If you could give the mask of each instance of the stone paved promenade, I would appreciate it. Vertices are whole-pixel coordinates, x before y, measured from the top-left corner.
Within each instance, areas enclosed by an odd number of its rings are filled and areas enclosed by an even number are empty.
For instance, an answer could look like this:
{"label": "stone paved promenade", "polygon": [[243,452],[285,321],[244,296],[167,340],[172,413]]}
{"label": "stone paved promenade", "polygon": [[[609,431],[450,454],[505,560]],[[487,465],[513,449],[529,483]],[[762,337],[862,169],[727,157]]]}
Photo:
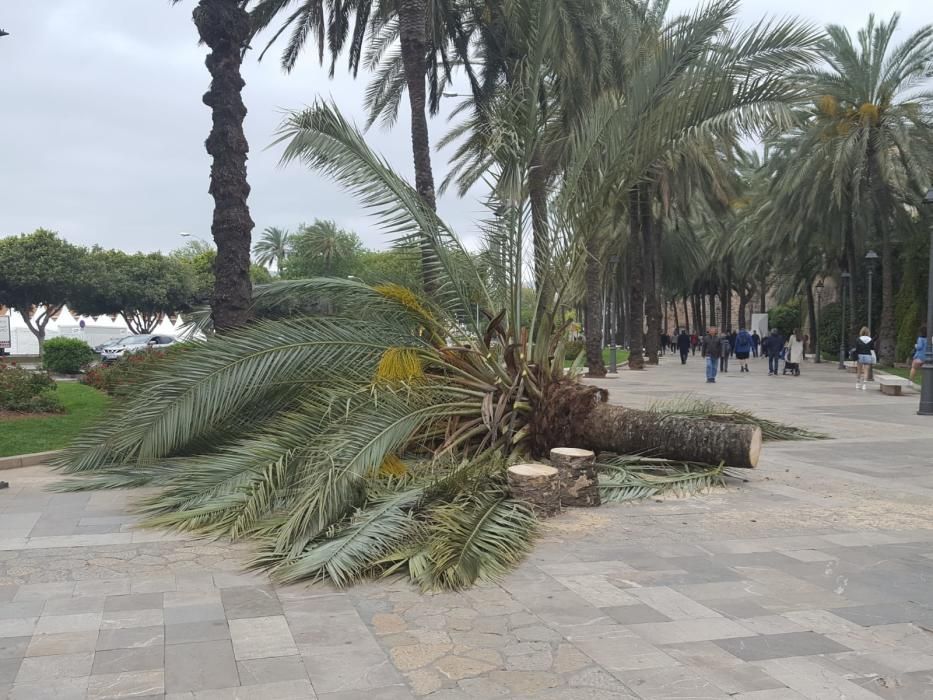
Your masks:
{"label": "stone paved promenade", "polygon": [[693,499],[610,506],[565,514],[551,523],[534,555],[501,585],[426,597],[398,582],[369,583],[342,594],[322,586],[271,587],[262,576],[242,573],[243,546],[178,538],[135,528],[127,506],[134,493],[54,494],[43,490],[56,477],[40,467],[4,473],[12,488],[0,493],[0,692],[18,700],[144,697],[177,700],[285,699],[370,700],[497,698],[609,699],[730,698],[745,700],[933,698],[933,421],[915,416],[917,397],[882,397],[878,391],[855,392],[853,378],[829,365],[804,365],[803,376],[769,378],[760,359],[748,376],[735,371],[706,386],[699,357],[684,367],[669,359],[662,367],[605,381],[615,401],[636,405],[693,391],[834,435],[834,441],[767,444],[760,467],[724,490]]}

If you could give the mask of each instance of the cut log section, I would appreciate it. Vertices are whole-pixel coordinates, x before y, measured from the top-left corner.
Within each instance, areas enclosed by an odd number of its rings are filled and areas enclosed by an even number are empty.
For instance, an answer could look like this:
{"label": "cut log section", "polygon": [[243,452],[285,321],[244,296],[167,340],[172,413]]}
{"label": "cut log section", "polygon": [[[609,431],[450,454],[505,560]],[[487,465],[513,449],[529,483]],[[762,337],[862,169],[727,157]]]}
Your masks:
{"label": "cut log section", "polygon": [[608,451],[621,454],[637,454],[680,461],[690,461],[716,465],[722,463],[729,467],[752,468],[757,465],[762,445],[762,433],[758,426],[698,419],[686,416],[665,415],[600,402],[593,408],[585,422],[579,428],[579,445],[595,451]]}
{"label": "cut log section", "polygon": [[518,464],[507,468],[507,480],[513,498],[524,502],[530,505],[536,514],[542,517],[548,517],[560,513],[560,489],[559,474],[556,468],[541,464]]}
{"label": "cut log section", "polygon": [[601,502],[598,483],[598,475],[595,463],[595,454],[590,450],[574,448],[559,447],[550,450],[550,460],[559,473],[560,483],[560,496],[561,506],[569,506],[586,507],[599,506]]}

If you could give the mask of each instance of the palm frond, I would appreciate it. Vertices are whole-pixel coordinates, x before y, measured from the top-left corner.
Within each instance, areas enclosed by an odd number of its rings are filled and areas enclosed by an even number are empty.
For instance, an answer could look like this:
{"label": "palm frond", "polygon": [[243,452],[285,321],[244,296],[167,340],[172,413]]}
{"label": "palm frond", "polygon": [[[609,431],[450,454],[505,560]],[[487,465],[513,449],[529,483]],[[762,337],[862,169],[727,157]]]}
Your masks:
{"label": "palm frond", "polygon": [[649,405],[647,410],[661,415],[673,415],[688,416],[706,420],[758,426],[762,431],[762,436],[765,441],[805,440],[828,439],[827,435],[806,429],[759,417],[750,411],[735,408],[727,404],[688,395],[682,398],[655,402]]}

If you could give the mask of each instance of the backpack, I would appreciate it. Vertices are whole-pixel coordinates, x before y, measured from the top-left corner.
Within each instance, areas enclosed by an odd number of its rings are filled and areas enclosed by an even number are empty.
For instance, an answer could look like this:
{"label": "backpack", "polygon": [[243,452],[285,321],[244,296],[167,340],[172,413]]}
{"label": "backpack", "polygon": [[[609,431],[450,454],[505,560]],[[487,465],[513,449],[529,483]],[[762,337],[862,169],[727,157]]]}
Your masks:
{"label": "backpack", "polygon": [[741,331],[736,335],[735,352],[750,352],[752,342],[751,337],[747,331]]}

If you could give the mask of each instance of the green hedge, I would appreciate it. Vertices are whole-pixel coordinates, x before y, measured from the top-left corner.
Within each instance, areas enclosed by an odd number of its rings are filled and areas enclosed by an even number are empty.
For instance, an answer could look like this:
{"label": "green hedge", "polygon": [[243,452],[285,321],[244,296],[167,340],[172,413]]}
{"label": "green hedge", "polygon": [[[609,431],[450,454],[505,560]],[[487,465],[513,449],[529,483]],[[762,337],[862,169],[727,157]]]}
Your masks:
{"label": "green hedge", "polygon": [[74,338],[59,337],[48,340],[43,344],[42,357],[44,366],[47,370],[62,374],[76,374],[80,372],[98,357],[92,348],[82,340]]}
{"label": "green hedge", "polygon": [[769,329],[777,328],[784,337],[789,337],[792,332],[796,329],[801,329],[802,325],[801,314],[801,306],[799,300],[787,304],[774,307],[768,311],[769,321]]}

